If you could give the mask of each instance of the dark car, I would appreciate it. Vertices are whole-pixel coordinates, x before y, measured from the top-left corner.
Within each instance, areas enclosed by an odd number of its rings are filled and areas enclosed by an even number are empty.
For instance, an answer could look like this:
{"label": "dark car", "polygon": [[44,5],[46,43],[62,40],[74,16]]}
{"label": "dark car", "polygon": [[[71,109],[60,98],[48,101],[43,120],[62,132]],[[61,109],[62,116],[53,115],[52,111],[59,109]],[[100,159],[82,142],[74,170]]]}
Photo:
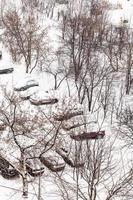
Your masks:
{"label": "dark car", "polygon": [[0,170],[2,170],[6,168],[9,168],[9,162],[1,156],[0,157]]}
{"label": "dark car", "polygon": [[80,134],[75,135],[71,134],[70,137],[75,140],[78,141],[87,140],[98,139],[102,139],[105,135],[105,131],[98,131],[96,132],[84,132]]}
{"label": "dark car", "polygon": [[15,70],[12,68],[8,68],[6,69],[0,69],[0,74],[8,74],[13,72]]}
{"label": "dark car", "polygon": [[19,176],[19,174],[17,170],[13,168],[12,169],[6,168],[4,169],[2,169],[1,172],[2,177],[6,179],[12,179],[20,177]]}

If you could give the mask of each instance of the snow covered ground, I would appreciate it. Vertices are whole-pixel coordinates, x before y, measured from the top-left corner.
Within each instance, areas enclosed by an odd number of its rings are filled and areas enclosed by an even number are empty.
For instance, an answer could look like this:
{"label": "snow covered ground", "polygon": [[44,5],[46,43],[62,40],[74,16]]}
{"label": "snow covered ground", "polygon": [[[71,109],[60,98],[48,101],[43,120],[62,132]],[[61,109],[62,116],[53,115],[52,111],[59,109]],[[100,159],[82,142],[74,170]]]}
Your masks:
{"label": "snow covered ground", "polygon": [[[25,98],[31,96],[31,99],[40,100],[38,99],[47,98],[53,96],[59,99],[68,97],[68,92],[66,88],[66,82],[64,82],[56,93],[54,93],[54,81],[51,75],[47,75],[46,73],[37,73],[39,72],[31,74],[33,75],[28,75],[28,79],[30,77],[31,80],[35,80],[36,86],[25,91],[16,91],[21,97]],[[0,75],[0,86],[5,87],[9,91],[13,91],[16,87],[18,90],[21,86],[24,87],[25,81],[23,81],[27,76],[24,69],[23,64],[14,64],[6,48],[1,44],[0,49],[3,53],[2,58],[0,61],[0,69],[10,68],[13,67],[15,71],[11,74]],[[7,180],[0,176],[0,188],[1,193],[0,195],[0,199],[5,200],[23,200],[22,193],[22,182],[20,177],[16,180]],[[119,25],[123,19],[128,19],[129,21],[130,27],[133,27],[133,1],[127,1],[119,0],[118,3],[114,0],[110,0],[112,4],[121,4],[122,8],[117,9],[109,11],[109,15],[111,19],[111,23],[115,25]],[[62,197],[59,196],[59,192],[57,187],[54,183],[55,178],[54,174],[49,176],[49,171],[47,167],[41,179],[41,193],[42,199],[49,200],[62,200]],[[52,47],[54,52],[59,48],[58,39],[59,32],[58,28],[57,12],[61,9],[65,9],[67,8],[58,5],[55,9],[54,15],[52,19],[47,19],[46,23],[49,27],[49,43]],[[95,130],[102,126],[107,133],[107,137],[113,134],[114,127],[107,121],[102,124],[102,119],[101,117],[98,124],[93,123],[93,124],[89,126],[90,130],[94,129]],[[38,199],[38,188],[39,178],[35,178],[35,180],[29,184],[29,195],[28,200],[34,200]],[[24,145],[37,142],[33,140],[28,141],[27,139],[23,140],[20,137],[20,140]],[[128,103],[132,104],[132,96],[130,97],[125,97],[125,105],[128,101]],[[90,121],[95,121],[96,115],[90,114]],[[128,151],[128,156],[124,156],[126,160],[130,159],[132,155]],[[67,179],[72,181],[72,178],[68,177],[71,175],[66,173],[64,176]],[[16,156],[14,155],[19,153],[15,152],[10,151],[10,155]],[[29,103],[27,103],[25,109],[30,108]],[[3,151],[3,144],[0,144],[1,151]],[[10,146],[6,145],[5,144],[4,151]],[[57,62],[53,63],[53,67],[56,67]],[[116,155],[116,161],[121,155]],[[55,105],[55,110],[59,114],[58,110]],[[0,95],[0,100],[4,99]],[[70,171],[69,166],[66,170]],[[75,91],[73,88],[72,95]],[[58,106],[63,103],[59,102]],[[123,154],[127,154],[124,151]],[[120,146],[117,147],[119,150]]]}
{"label": "snow covered ground", "polygon": [[118,26],[120,25],[120,22],[121,24],[123,20],[128,20],[128,24],[132,29],[133,27],[133,1],[131,0],[127,1],[127,0],[122,1],[124,0],[115,1],[113,0],[109,0],[109,2],[113,4],[116,9],[109,11],[111,20],[111,23]]}

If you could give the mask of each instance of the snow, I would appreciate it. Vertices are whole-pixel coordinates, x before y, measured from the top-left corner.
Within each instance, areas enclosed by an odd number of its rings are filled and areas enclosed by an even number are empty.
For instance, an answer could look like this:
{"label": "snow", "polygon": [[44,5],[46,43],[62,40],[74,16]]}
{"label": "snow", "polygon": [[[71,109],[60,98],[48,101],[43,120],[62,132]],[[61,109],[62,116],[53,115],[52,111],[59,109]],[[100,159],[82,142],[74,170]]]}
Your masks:
{"label": "snow", "polygon": [[39,86],[39,82],[33,79],[31,76],[27,75],[26,75],[23,80],[22,78],[20,82],[19,80],[19,82],[15,84],[14,90],[17,91],[22,91],[26,90],[31,87],[38,86]]}
{"label": "snow", "polygon": [[[12,67],[14,68],[13,74],[4,75],[0,76],[0,85],[5,86],[10,91],[14,90],[12,89],[19,90],[25,86],[38,85],[23,91],[18,91],[17,94],[22,98],[28,97],[32,100],[38,101],[43,100],[48,100],[52,98],[56,98],[60,101],[53,107],[53,112],[55,115],[59,115],[75,110],[81,111],[85,108],[79,104],[73,94],[73,98],[68,96],[67,90],[64,82],[62,88],[57,91],[53,90],[54,82],[50,76],[45,73],[35,74],[29,75],[25,74],[25,69],[23,64],[17,64],[13,63],[9,54],[9,53],[5,47],[1,45],[0,49],[3,53],[2,57],[4,57],[0,61],[0,69],[4,69]],[[117,9],[109,11],[109,16],[111,21],[115,26],[119,26],[124,19],[128,19],[130,27],[133,28],[133,5],[132,1],[120,1],[110,0],[111,3],[118,4],[118,3],[122,4],[122,9]],[[1,199],[4,200],[17,200],[15,199],[23,200],[22,193],[22,183],[21,178],[17,180],[7,180],[1,177],[0,176]],[[45,166],[45,173],[42,177],[42,199],[51,200],[61,200],[57,186],[51,182],[55,182],[52,174],[49,178],[49,171]],[[53,19],[47,19],[46,24],[49,24],[49,43],[52,49],[54,53],[59,48],[58,37],[59,33],[58,26],[57,12],[66,9],[66,6],[57,5],[54,10],[54,14]],[[17,158],[20,153],[17,149],[14,144],[9,144],[6,140],[9,130],[5,130],[1,136],[2,140],[3,140],[0,144],[0,152],[6,155],[13,163],[17,163]],[[96,119],[96,115],[89,112],[89,122],[95,122],[87,125],[88,130],[94,131],[98,129],[102,126],[107,132],[107,137],[116,131],[107,123],[102,124],[102,116],[99,120],[99,123],[95,123]],[[23,148],[27,147],[30,145],[35,145],[37,141],[37,138],[40,134],[37,134],[37,137],[36,137],[30,138],[20,135],[16,138]],[[33,185],[33,182],[29,184],[29,195],[28,200],[36,200],[38,191],[38,180],[39,179],[35,178]],[[59,161],[64,162],[60,156],[55,153],[57,152],[51,150],[44,154],[47,158],[54,157]],[[132,105],[133,95],[123,97],[124,101],[124,105]],[[64,146],[69,148],[69,134],[65,139],[62,137],[63,133],[61,131],[60,136],[64,141]],[[75,181],[70,177],[70,173],[64,174],[64,178],[72,183]],[[25,105],[25,110],[33,109],[35,113],[34,107],[30,108],[31,105],[29,101]],[[66,122],[66,126],[73,125],[73,119],[71,119],[68,125]],[[74,152],[72,150],[68,149],[70,152],[70,156],[73,156]],[[57,62],[53,62],[53,68],[56,68]],[[77,122],[84,122],[77,116]],[[132,155],[129,153],[127,159],[130,159]],[[116,161],[120,155],[116,154]],[[70,171],[69,167],[65,170],[68,172]],[[71,93],[74,94],[75,92],[75,88]],[[118,151],[120,147],[118,144]],[[124,157],[127,156],[126,152]],[[80,127],[78,130],[81,131]],[[68,153],[64,154],[66,153],[63,154],[68,155]],[[63,100],[62,95],[64,98]],[[36,133],[32,134],[35,135]],[[41,142],[41,136],[40,139]]]}
{"label": "snow", "polygon": [[120,0],[118,1],[110,0],[110,2],[117,6],[120,5],[121,5],[120,9],[119,7],[116,9],[109,11],[109,15],[111,19],[111,23],[115,25],[115,26],[119,26],[122,22],[124,20],[128,20],[128,24],[130,28],[133,28],[133,2],[130,0],[131,1],[124,0],[126,1]]}
{"label": "snow", "polygon": [[19,93],[20,97],[20,98],[25,99],[27,99],[31,96],[37,92],[38,92],[38,86],[33,86],[35,87],[32,87],[24,91],[22,91]]}
{"label": "snow", "polygon": [[42,89],[39,90],[35,93],[32,95],[31,95],[30,99],[35,100],[39,100],[37,101],[41,100],[45,100],[54,98],[58,98],[57,94],[56,96],[56,91],[49,91],[41,90]]}
{"label": "snow", "polygon": [[52,151],[49,151],[43,154],[42,157],[47,158],[45,159],[49,159],[47,160],[52,162],[51,163],[55,165],[55,164],[58,165],[56,164],[60,165],[63,164],[64,166],[64,162],[62,158],[60,158],[62,157],[58,155],[60,154],[58,154],[54,151],[50,150]]}

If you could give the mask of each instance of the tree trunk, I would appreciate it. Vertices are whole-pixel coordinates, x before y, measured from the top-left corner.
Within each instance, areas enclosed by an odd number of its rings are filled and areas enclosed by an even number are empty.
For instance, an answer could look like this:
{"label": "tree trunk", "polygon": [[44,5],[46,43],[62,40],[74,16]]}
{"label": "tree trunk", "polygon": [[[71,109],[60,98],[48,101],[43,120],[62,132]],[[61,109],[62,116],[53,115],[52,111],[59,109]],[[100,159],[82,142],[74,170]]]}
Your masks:
{"label": "tree trunk", "polygon": [[129,51],[127,59],[127,64],[126,79],[126,86],[125,84],[126,90],[126,94],[129,94],[131,87],[131,74],[132,60],[132,51],[130,50],[132,50],[130,46],[128,47],[129,49]]}
{"label": "tree trunk", "polygon": [[39,177],[38,190],[38,200],[41,200],[41,174]]}
{"label": "tree trunk", "polygon": [[27,172],[26,172],[23,177],[23,196],[24,198],[28,198],[28,185],[27,176]]}
{"label": "tree trunk", "polygon": [[126,86],[125,84],[126,90],[126,94],[129,94],[131,86],[131,67],[129,64],[127,69],[126,76]]}
{"label": "tree trunk", "polygon": [[22,176],[23,180],[23,196],[24,198],[28,198],[28,184],[27,175],[26,164],[25,160],[26,160],[24,153],[25,152],[21,152],[21,156],[23,171],[23,178]]}

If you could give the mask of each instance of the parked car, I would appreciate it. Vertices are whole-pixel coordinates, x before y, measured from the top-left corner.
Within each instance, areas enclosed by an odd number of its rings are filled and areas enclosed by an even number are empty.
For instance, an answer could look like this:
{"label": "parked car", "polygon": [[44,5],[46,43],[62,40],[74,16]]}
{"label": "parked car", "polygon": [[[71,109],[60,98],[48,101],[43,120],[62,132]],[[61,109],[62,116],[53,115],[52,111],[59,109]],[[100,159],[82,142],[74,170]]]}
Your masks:
{"label": "parked car", "polygon": [[42,164],[39,159],[35,158],[37,159],[34,158],[32,159],[28,159],[26,163],[26,167],[27,171],[30,175],[34,177],[41,176],[44,172],[44,166],[43,168]]}
{"label": "parked car", "polygon": [[70,134],[70,137],[73,139],[77,141],[88,140],[96,139],[100,139],[104,138],[105,134],[105,131],[99,131],[95,132],[85,132],[74,135],[75,134]]}
{"label": "parked car", "polygon": [[62,157],[66,164],[67,164],[73,168],[79,168],[84,166],[84,163],[82,162],[77,162],[75,163],[71,157],[70,159],[70,157],[67,150],[63,148],[60,148],[56,149],[56,152]]}
{"label": "parked car", "polygon": [[54,172],[59,172],[63,170],[64,170],[65,166],[65,164],[63,160],[60,156],[61,155],[59,155],[55,152],[51,152],[51,155],[49,155],[46,153],[45,153],[40,156],[40,161],[50,170]]}
{"label": "parked car", "polygon": [[54,104],[58,102],[58,100],[55,95],[51,94],[52,93],[47,91],[41,90],[40,90],[34,94],[30,96],[29,101],[30,99],[31,104],[39,106],[37,105],[43,105]]}
{"label": "parked car", "polygon": [[8,168],[9,168],[9,162],[0,155],[0,170],[2,170]]}
{"label": "parked car", "polygon": [[25,79],[18,83],[14,88],[15,91],[24,91],[32,87],[39,86],[39,85],[38,81],[37,81],[33,79],[29,79],[29,80],[25,78]]}
{"label": "parked car", "polygon": [[1,170],[1,175],[4,177],[2,178],[8,179],[12,179],[20,177],[19,176],[19,174],[16,169],[12,168],[13,169],[6,168]]}
{"label": "parked car", "polygon": [[61,4],[68,4],[70,2],[67,0],[56,0],[56,3]]}
{"label": "parked car", "polygon": [[0,69],[0,74],[8,74],[13,72],[15,70],[12,68],[7,68],[5,69]]}

